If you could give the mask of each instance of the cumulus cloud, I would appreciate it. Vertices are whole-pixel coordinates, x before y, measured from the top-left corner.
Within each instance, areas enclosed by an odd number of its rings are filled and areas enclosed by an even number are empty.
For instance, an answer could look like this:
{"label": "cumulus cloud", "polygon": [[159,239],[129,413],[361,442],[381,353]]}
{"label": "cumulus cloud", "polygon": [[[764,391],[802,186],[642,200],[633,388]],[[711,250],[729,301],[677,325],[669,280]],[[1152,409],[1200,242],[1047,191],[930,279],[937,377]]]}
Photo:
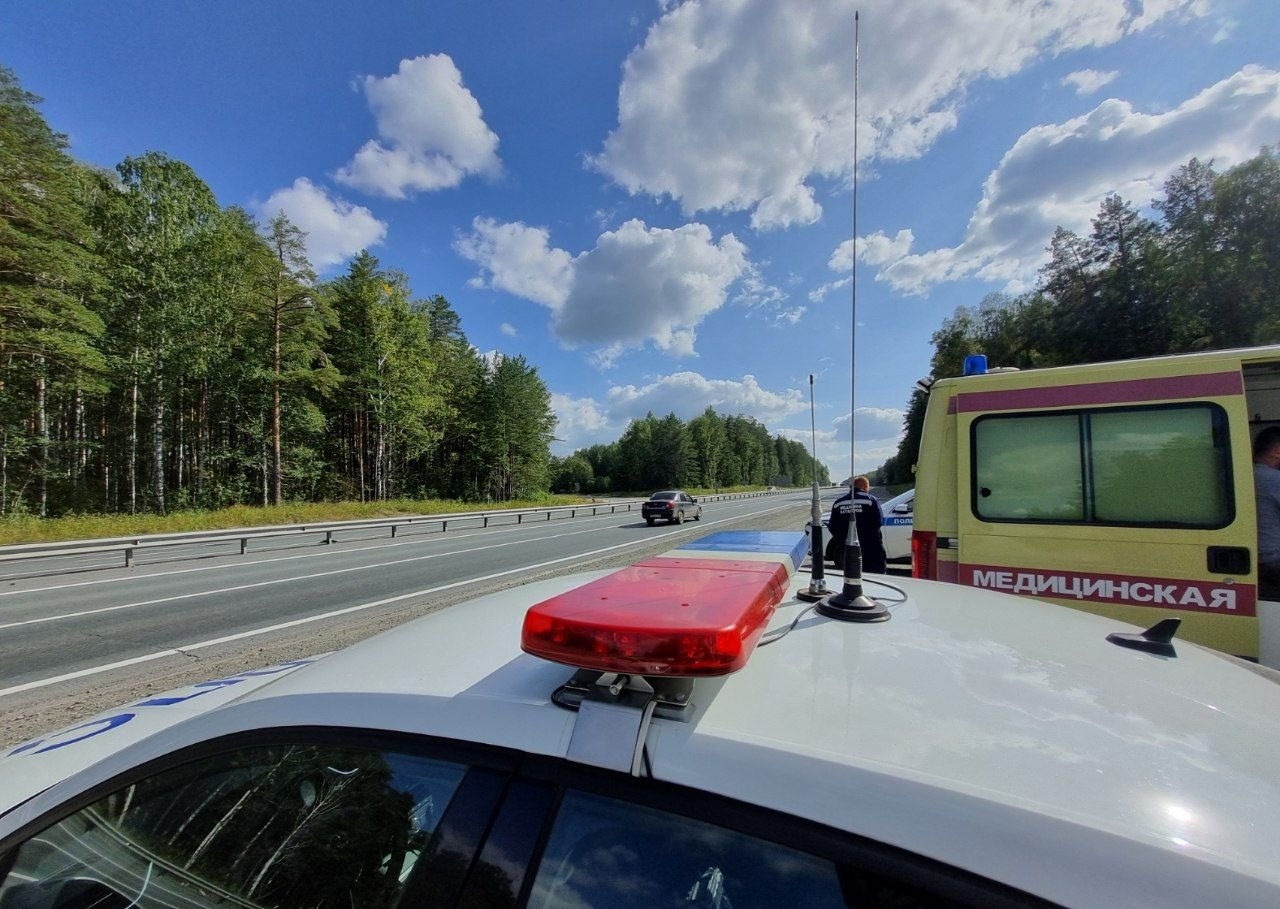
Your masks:
{"label": "cumulus cloud", "polygon": [[876,23],[876,40],[863,43],[860,92],[865,103],[859,129],[860,161],[916,159],[956,124],[966,89],[978,80],[1007,78],[1043,58],[1083,48],[1104,46],[1167,19],[1205,14],[1204,0],[1162,0],[1141,5],[1118,0],[1075,0],[1071,2],[938,0],[927,4],[877,0],[829,0],[800,4],[761,0],[689,0],[669,5],[625,63],[618,101],[618,122],[590,163],[628,191],[676,199],[687,215],[706,210],[751,211],[751,226],[761,230],[815,222],[823,213],[812,188],[815,178],[847,180],[852,172],[853,122],[853,19],[855,7]]}
{"label": "cumulus cloud", "polygon": [[396,73],[384,78],[365,76],[360,84],[376,120],[379,139],[366,142],[347,165],[337,171],[334,179],[367,192],[401,200],[414,192],[439,190],[456,186],[471,174],[493,175],[501,171],[497,153],[498,137],[485,123],[480,105],[463,83],[461,74],[448,54],[437,54],[402,60]]}
{"label": "cumulus cloud", "polygon": [[851,278],[843,278],[836,281],[823,284],[809,292],[809,298],[811,302],[817,303],[824,299],[831,293],[835,291],[849,286],[853,282]]}
{"label": "cumulus cloud", "polygon": [[486,218],[477,218],[473,221],[471,234],[457,236],[453,249],[465,258],[480,265],[486,274],[472,281],[474,286],[495,288],[533,301],[557,311],[561,309],[569,293],[573,278],[573,264],[571,254],[549,246],[549,232],[544,228],[528,226],[522,223],[502,223]]}
{"label": "cumulus cloud", "polygon": [[542,304],[552,310],[555,335],[568,345],[594,347],[596,363],[607,366],[626,350],[650,343],[675,357],[693,356],[697,325],[726,302],[730,288],[740,279],[755,274],[745,246],[730,233],[716,240],[707,226],[695,223],[672,229],[652,228],[635,219],[600,235],[594,248],[574,256],[550,245],[548,232],[543,228],[476,218],[469,233],[454,240],[457,253],[481,266],[480,282]]}
{"label": "cumulus cloud", "polygon": [[610,423],[609,418],[597,401],[591,398],[576,398],[562,393],[552,393],[550,404],[557,417],[555,440],[552,446],[553,453],[561,456],[595,444],[607,444],[617,440],[623,429]]}
{"label": "cumulus cloud", "polygon": [[499,325],[499,330],[504,336],[513,337],[518,336],[518,331],[514,325],[504,322]]}
{"label": "cumulus cloud", "polygon": [[611,442],[621,437],[629,421],[643,417],[650,412],[662,416],[671,413],[686,421],[699,416],[709,405],[722,415],[749,414],[768,426],[807,409],[807,400],[799,389],[772,391],[761,387],[753,375],[745,375],[740,379],[712,379],[695,372],[685,371],[661,377],[646,385],[613,385],[602,401],[553,393],[551,403],[558,416],[556,453],[563,454],[593,444]]}
{"label": "cumulus cloud", "polygon": [[[854,466],[858,474],[869,472],[897,453],[899,443],[903,433],[904,412],[900,410],[862,407],[855,410],[857,438],[854,447]],[[833,481],[838,482],[848,477],[850,460],[849,414],[844,414],[811,435],[810,429],[786,428],[778,432],[785,437],[803,443],[808,450],[815,441],[818,460],[827,465]]]}
{"label": "cumulus cloud", "polygon": [[[1124,101],[1109,99],[1082,116],[1057,124],[1038,126],[1023,134],[984,182],[983,196],[968,224],[960,245],[912,253],[901,244],[891,245],[898,258],[884,257],[876,277],[904,293],[921,294],[936,283],[971,278],[1003,283],[1013,293],[1030,285],[1045,257],[1045,247],[1057,225],[1086,235],[1104,197],[1115,192],[1140,206],[1161,195],[1164,181],[1192,157],[1210,160],[1221,170],[1254,156],[1264,144],[1274,143],[1280,132],[1280,72],[1250,65],[1165,113],[1146,114]],[[905,230],[897,235],[909,249],[914,238]],[[837,250],[832,257],[832,266],[848,258]]]}
{"label": "cumulus cloud", "polygon": [[1114,81],[1119,75],[1118,71],[1100,71],[1087,69],[1070,73],[1060,81],[1062,85],[1073,88],[1078,96],[1091,94]]}
{"label": "cumulus cloud", "polygon": [[[874,439],[897,438],[903,430],[905,412],[899,409],[889,408],[858,407],[853,411],[854,417],[852,424],[858,439]],[[845,414],[832,421],[836,439],[845,443],[850,440],[850,414]]]}
{"label": "cumulus cloud", "polygon": [[[865,473],[879,466],[896,453],[904,431],[904,411],[891,408],[858,407],[854,411],[853,426],[856,432],[854,444],[854,464],[856,473]],[[830,465],[833,480],[839,481],[846,477],[849,469],[851,415],[845,414],[832,421],[828,430],[818,434],[818,453],[820,460]]]}
{"label": "cumulus cloud", "polygon": [[725,380],[709,379],[695,372],[684,371],[672,374],[644,386],[629,385],[613,386],[607,396],[610,414],[624,418],[641,417],[650,411],[659,414],[675,413],[682,419],[691,419],[711,406],[723,414],[747,413],[767,424],[806,409],[807,403],[800,390],[796,389],[774,392],[762,388],[753,375],[744,375],[741,380]]}
{"label": "cumulus cloud", "polygon": [[304,178],[298,178],[292,186],[277,190],[256,208],[262,220],[269,220],[283,211],[293,223],[307,234],[306,247],[309,260],[318,271],[342,262],[359,250],[379,244],[385,238],[387,225],[378,219],[367,209],[330,195],[325,189]]}
{"label": "cumulus cloud", "polygon": [[[914,233],[909,229],[901,229],[892,238],[880,231],[858,238],[858,261],[872,265],[877,265],[895,261],[906,255],[914,241]],[[828,262],[828,267],[835,271],[851,271],[853,263],[852,252],[854,244],[852,240],[847,240],[839,244],[833,252]]]}

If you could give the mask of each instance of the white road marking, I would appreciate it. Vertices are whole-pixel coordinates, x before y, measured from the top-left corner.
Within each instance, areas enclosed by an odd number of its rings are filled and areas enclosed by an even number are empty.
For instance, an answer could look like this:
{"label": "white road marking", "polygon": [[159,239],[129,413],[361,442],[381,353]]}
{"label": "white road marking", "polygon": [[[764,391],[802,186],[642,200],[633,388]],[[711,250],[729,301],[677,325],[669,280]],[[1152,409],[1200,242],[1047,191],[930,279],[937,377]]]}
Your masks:
{"label": "white road marking", "polygon": [[[236,558],[235,562],[142,573],[137,573],[137,568],[131,569],[132,573],[115,577],[73,582],[18,590],[0,591],[0,598],[116,583],[137,582],[192,573],[225,570],[239,570],[245,567],[304,559],[333,557],[333,548],[326,547],[321,551],[254,559],[244,559],[233,554],[213,555],[209,558]],[[371,545],[357,546],[335,541],[335,545],[343,546],[342,553],[355,553],[384,548],[394,548],[452,541],[481,535],[490,536],[530,529],[542,529],[557,522],[532,522],[519,525],[501,525],[491,528],[453,531],[448,534],[433,534],[429,537],[401,540],[374,541]],[[589,521],[604,523],[627,514],[625,512],[572,519],[576,522]],[[538,539],[554,539],[562,534],[556,533]],[[639,511],[632,514],[639,520]]]}
{"label": "white road marking", "polygon": [[[141,656],[97,666],[0,689],[0,698],[11,695],[151,661],[253,637],[386,605],[415,597],[424,596],[467,585],[496,579],[518,573],[534,571],[562,563],[587,559],[610,552],[652,544],[652,538],[646,538],[527,566],[467,579],[417,591],[235,634],[165,649]],[[739,518],[727,518],[717,521],[702,521],[700,526],[672,532],[669,536],[678,536],[718,524],[739,520]],[[759,513],[766,514],[791,506],[783,505]]]}
{"label": "white road marking", "polygon": [[[243,559],[233,553],[211,554],[207,558],[235,558],[236,562],[152,572],[147,574],[137,573],[137,568],[131,569],[132,573],[115,577],[73,582],[20,590],[0,591],[0,598],[5,597],[113,583],[145,581],[151,579],[200,572],[243,568],[248,566],[304,559],[332,557],[333,549],[326,546],[322,551],[255,559]],[[470,531],[462,530],[405,540],[372,541],[371,545],[355,546],[336,541],[333,545],[343,545],[342,553],[359,552],[382,548],[392,548],[469,538],[473,536],[510,533],[525,529],[546,527],[545,523],[501,526]],[[602,521],[619,515],[600,515],[574,521]],[[84,570],[111,570],[110,567]],[[555,535],[542,539],[554,539]]]}
{"label": "white road marking", "polygon": [[[88,616],[147,606],[239,591],[254,589],[400,565],[461,555],[509,546],[540,542],[545,538],[511,541],[441,553],[435,553],[407,558],[272,579],[264,581],[198,591],[123,604],[54,615],[0,624],[0,630]],[[577,530],[560,536],[571,536],[594,532],[590,530]]]}

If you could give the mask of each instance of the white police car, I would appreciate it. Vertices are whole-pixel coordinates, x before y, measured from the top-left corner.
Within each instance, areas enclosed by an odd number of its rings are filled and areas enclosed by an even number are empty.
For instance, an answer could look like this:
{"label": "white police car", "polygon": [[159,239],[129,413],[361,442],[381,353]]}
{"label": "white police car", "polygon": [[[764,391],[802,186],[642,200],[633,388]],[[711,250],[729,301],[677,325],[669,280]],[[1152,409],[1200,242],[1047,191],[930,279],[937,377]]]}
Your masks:
{"label": "white police car", "polygon": [[1087,613],[929,581],[866,582],[891,619],[864,625],[828,619],[792,595],[807,541],[801,533],[716,533],[626,569],[560,578],[513,589],[427,616],[333,655],[207,683],[146,700],[8,750],[0,760],[0,907],[437,906],[703,907],[893,905],[1280,906],[1280,685],[1234,661],[1186,643],[1107,638],[1126,627]]}
{"label": "white police car", "polygon": [[915,490],[911,489],[889,499],[882,503],[882,533],[888,561],[909,561],[912,556],[911,539],[913,527],[913,509]]}

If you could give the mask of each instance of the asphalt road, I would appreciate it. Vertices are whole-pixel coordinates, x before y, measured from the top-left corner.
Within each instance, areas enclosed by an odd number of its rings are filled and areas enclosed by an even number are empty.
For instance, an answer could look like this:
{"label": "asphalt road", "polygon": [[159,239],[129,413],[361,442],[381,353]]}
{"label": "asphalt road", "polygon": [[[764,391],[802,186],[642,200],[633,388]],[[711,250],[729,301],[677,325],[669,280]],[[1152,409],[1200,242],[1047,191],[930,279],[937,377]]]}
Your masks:
{"label": "asphalt road", "polygon": [[701,521],[648,527],[636,512],[439,533],[438,529],[388,538],[387,533],[353,532],[328,545],[292,545],[271,551],[5,581],[0,589],[0,747],[157,691],[336,649],[424,613],[550,574],[628,564],[722,528],[804,529],[810,495],[799,492],[706,504]]}

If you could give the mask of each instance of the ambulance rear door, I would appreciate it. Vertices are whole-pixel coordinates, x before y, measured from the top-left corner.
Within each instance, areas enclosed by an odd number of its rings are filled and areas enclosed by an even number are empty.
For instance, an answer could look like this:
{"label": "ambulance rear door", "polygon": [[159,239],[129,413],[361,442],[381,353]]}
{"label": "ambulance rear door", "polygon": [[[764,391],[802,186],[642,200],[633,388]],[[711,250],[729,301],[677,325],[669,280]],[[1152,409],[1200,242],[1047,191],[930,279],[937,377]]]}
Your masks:
{"label": "ambulance rear door", "polygon": [[1002,384],[974,382],[956,394],[958,517],[957,582],[1044,598],[1146,627],[1169,615],[1184,620],[1178,636],[1238,655],[1257,656],[1255,526],[1248,419],[1239,357],[1198,357],[1140,361],[1093,368],[1029,372]]}

